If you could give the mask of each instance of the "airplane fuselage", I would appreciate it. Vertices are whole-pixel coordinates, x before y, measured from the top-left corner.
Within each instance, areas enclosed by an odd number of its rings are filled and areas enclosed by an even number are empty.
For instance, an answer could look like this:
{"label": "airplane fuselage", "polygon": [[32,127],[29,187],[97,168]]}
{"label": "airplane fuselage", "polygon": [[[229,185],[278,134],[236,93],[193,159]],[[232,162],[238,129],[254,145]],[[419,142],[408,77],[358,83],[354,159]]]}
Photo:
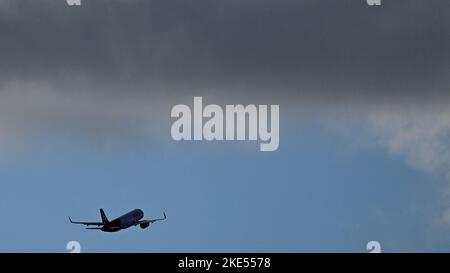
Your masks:
{"label": "airplane fuselage", "polygon": [[107,232],[114,232],[119,231],[119,230],[128,228],[128,227],[137,225],[140,220],[144,217],[144,215],[143,211],[139,209],[135,209],[109,222],[104,224],[101,230]]}

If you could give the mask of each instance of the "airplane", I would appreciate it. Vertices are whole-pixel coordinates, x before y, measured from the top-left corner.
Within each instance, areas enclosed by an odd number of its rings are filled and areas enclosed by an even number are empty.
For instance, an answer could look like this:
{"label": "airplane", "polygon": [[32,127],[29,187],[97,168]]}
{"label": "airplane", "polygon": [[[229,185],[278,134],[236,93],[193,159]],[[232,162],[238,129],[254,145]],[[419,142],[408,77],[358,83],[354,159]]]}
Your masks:
{"label": "airplane", "polygon": [[74,221],[69,217],[70,223],[77,224],[82,224],[88,226],[92,225],[98,227],[87,227],[86,229],[96,230],[100,230],[106,232],[116,232],[120,230],[125,229],[131,226],[139,225],[143,229],[147,228],[151,224],[157,221],[165,220],[167,218],[165,213],[163,211],[163,218],[154,219],[148,220],[141,220],[144,215],[143,211],[140,209],[135,209],[111,221],[109,221],[105,213],[101,207],[100,212],[102,222],[82,222]]}

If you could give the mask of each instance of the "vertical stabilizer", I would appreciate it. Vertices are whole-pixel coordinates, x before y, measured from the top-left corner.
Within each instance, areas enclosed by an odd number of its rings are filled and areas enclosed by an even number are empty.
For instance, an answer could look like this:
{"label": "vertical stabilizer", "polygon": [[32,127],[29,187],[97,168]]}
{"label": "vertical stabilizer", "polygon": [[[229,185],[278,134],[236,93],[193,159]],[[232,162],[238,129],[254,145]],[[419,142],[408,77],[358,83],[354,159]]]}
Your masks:
{"label": "vertical stabilizer", "polygon": [[106,214],[105,213],[102,208],[100,208],[100,212],[103,225],[107,224],[109,221],[107,218]]}

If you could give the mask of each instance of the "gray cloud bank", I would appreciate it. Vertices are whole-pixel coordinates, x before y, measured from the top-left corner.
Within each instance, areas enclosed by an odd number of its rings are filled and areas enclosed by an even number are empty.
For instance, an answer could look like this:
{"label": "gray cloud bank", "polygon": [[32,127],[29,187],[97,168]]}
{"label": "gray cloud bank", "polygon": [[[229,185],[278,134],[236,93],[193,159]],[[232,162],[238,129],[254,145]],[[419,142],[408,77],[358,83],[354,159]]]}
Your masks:
{"label": "gray cloud bank", "polygon": [[190,103],[193,95],[200,95],[213,102],[281,104],[281,109],[308,109],[317,113],[325,111],[355,115],[369,124],[380,141],[391,152],[405,157],[414,167],[445,175],[449,173],[450,146],[446,137],[450,129],[450,91],[450,2],[446,0],[407,0],[383,1],[382,7],[368,7],[363,0],[245,1],[178,0],[166,1],[84,0],[82,7],[68,7],[63,0],[2,0],[0,5],[0,140],[18,140],[17,135],[27,135],[39,130],[57,131],[70,129],[94,135],[125,135],[148,130],[150,124],[169,116],[170,106],[179,103]]}
{"label": "gray cloud bank", "polygon": [[[82,7],[68,7],[64,1],[4,0],[0,6],[0,32],[2,39],[0,46],[0,77],[3,88],[5,82],[39,82],[54,86],[60,92],[73,92],[100,93],[101,97],[126,93],[130,97],[133,93],[160,94],[167,96],[189,95],[199,93],[243,95],[249,98],[260,97],[282,101],[299,100],[309,98],[330,101],[359,100],[363,101],[376,100],[384,103],[391,100],[448,98],[445,88],[449,86],[450,54],[450,2],[443,0],[422,1],[418,0],[385,1],[381,8],[369,7],[363,0],[245,1],[174,0],[170,1],[130,1],[84,0]],[[81,91],[78,85],[81,80],[87,83]]]}

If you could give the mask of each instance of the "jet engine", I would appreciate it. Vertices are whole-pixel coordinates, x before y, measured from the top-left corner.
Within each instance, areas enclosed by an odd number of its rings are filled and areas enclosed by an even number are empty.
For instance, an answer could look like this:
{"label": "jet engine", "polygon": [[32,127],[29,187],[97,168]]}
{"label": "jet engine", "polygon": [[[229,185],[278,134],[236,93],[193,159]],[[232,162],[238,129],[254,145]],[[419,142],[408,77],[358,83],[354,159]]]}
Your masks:
{"label": "jet engine", "polygon": [[147,228],[148,226],[149,228],[150,223],[144,223],[140,224],[140,227],[143,229]]}

